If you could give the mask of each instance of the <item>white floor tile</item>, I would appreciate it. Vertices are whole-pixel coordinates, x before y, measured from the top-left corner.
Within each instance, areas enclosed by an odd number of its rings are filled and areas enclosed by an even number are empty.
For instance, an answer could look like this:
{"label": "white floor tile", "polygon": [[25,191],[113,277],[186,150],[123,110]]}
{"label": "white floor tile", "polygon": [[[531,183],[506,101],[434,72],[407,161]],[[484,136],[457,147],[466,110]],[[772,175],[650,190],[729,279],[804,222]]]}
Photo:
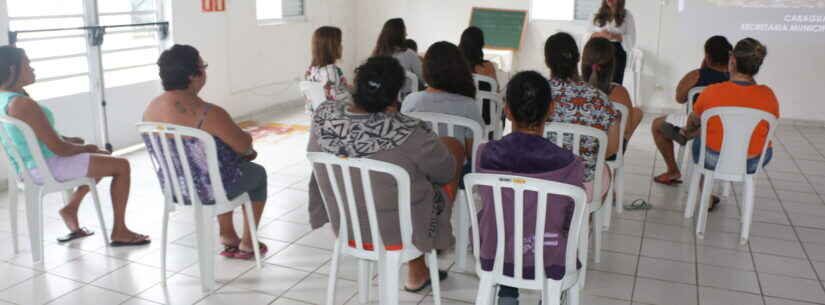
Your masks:
{"label": "white floor tile", "polygon": [[103,276],[130,263],[124,260],[105,256],[93,253],[89,253],[52,269],[48,270],[49,273],[59,275],[71,279],[83,282],[89,283]]}
{"label": "white floor tile", "polygon": [[15,285],[32,278],[42,273],[33,269],[18,266],[3,262],[0,262],[0,274],[3,274],[0,277],[0,291]]}
{"label": "white floor tile", "polygon": [[158,305],[161,303],[158,303],[143,299],[135,297],[134,297],[119,305]]}
{"label": "white floor tile", "polygon": [[805,243],[804,242],[804,246],[809,258],[814,261],[825,262],[825,244]]}
{"label": "white floor tile", "polygon": [[700,303],[703,305],[724,305],[741,304],[756,305],[763,304],[762,296],[757,294],[751,294],[727,290],[704,287],[700,287]]}
{"label": "white floor tile", "polygon": [[813,280],[809,280],[772,275],[760,274],[759,278],[765,295],[803,301],[814,302],[822,302],[825,298],[825,292],[819,282]]}
{"label": "white floor tile", "polygon": [[641,254],[644,256],[675,260],[686,262],[695,262],[696,257],[695,252],[695,246],[691,244],[687,244],[661,240],[646,238],[643,241],[642,250]]}
{"label": "white floor tile", "polygon": [[757,271],[761,274],[765,273],[770,274],[781,275],[811,279],[818,279],[809,261],[806,260],[755,253],[754,256]]}
{"label": "white floor tile", "polygon": [[638,276],[643,277],[656,279],[673,282],[677,282],[696,285],[696,267],[694,263],[687,263],[667,260],[644,257],[641,257],[639,261]]}
{"label": "white floor tile", "polygon": [[621,299],[630,301],[634,283],[634,277],[613,273],[609,273],[590,270],[587,274],[587,283],[584,290],[584,294],[596,296]]}
{"label": "white floor tile", "polygon": [[785,299],[770,297],[765,297],[766,305],[811,305],[815,303],[813,303],[796,301]]}
{"label": "white floor tile", "polygon": [[49,274],[42,274],[37,276],[0,293],[0,300],[3,300],[18,304],[35,305],[45,304],[82,286],[82,283],[57,276]]}
{"label": "white floor tile", "polygon": [[741,251],[707,246],[699,246],[697,249],[697,259],[699,263],[706,265],[710,265],[754,271],[754,266],[751,253],[745,251]]}
{"label": "white floor tile", "polygon": [[674,226],[654,223],[649,221],[645,226],[645,238],[650,238],[690,244],[694,243],[695,236],[692,231],[680,226]]}
{"label": "white floor tile", "polygon": [[149,289],[141,293],[138,297],[158,303],[172,305],[190,305],[205,297],[207,294],[203,292],[200,279],[180,274],[177,274],[168,279],[166,285],[159,283],[153,286]]}
{"label": "white floor tile", "polygon": [[[116,270],[91,283],[92,285],[123,293],[129,295],[136,295],[155,285],[161,281],[160,269],[135,263],[133,263]],[[172,277],[173,273],[167,272],[166,278]]]}
{"label": "white floor tile", "polygon": [[331,259],[332,253],[331,251],[310,247],[293,244],[277,254],[268,258],[266,262],[273,264],[291,268],[308,272],[312,272],[316,270]]}
{"label": "white floor tile", "polygon": [[629,305],[632,303],[629,301],[616,299],[600,297],[596,296],[584,295],[581,302],[582,304],[595,305]]}
{"label": "white floor tile", "polygon": [[234,305],[238,304],[251,305],[266,305],[271,303],[277,297],[257,292],[240,290],[240,289],[225,288],[220,290],[216,293],[208,295],[203,299],[199,301],[196,305]]}
{"label": "white floor tile", "polygon": [[88,304],[119,304],[126,301],[131,296],[89,285],[80,288],[60,297],[49,304],[52,305],[65,305]]}
{"label": "white floor tile", "polygon": [[723,289],[733,290],[750,293],[760,293],[760,289],[756,273],[751,271],[738,270],[706,265],[698,265],[699,275],[699,285]]}
{"label": "white floor tile", "polygon": [[[287,291],[284,296],[289,298],[303,301],[315,304],[323,304],[326,300],[326,289],[328,285],[328,277],[320,275],[314,274],[303,280],[298,284]],[[348,300],[355,295],[357,284],[354,282],[342,279],[338,279],[337,284],[337,289],[334,304],[343,304]]]}
{"label": "white floor tile", "polygon": [[617,234],[613,234],[608,232],[603,232],[603,249],[618,252],[635,255],[639,254],[640,250],[641,242],[641,237]]}
{"label": "white floor tile", "polygon": [[634,294],[634,302],[639,302],[649,304],[689,305],[698,305],[697,294],[697,287],[693,285],[682,284],[642,278],[638,278]]}
{"label": "white floor tile", "polygon": [[287,222],[280,221],[276,220],[259,229],[259,235],[263,237],[285,242],[293,242],[299,239],[312,230],[308,225],[303,225]]}
{"label": "white floor tile", "polygon": [[599,263],[591,262],[587,267],[593,270],[608,272],[618,273],[632,276],[636,274],[637,264],[639,257],[635,255],[631,255],[617,252],[602,251],[601,256],[601,262]]}
{"label": "white floor tile", "polygon": [[254,268],[249,271],[230,283],[228,286],[266,293],[275,296],[280,296],[289,289],[297,284],[309,275],[309,273],[293,269],[286,268],[274,265],[267,264],[263,269]]}
{"label": "white floor tile", "polygon": [[783,256],[801,258],[806,258],[801,245],[798,241],[786,241],[774,239],[758,237],[750,237],[750,245],[753,252]]}

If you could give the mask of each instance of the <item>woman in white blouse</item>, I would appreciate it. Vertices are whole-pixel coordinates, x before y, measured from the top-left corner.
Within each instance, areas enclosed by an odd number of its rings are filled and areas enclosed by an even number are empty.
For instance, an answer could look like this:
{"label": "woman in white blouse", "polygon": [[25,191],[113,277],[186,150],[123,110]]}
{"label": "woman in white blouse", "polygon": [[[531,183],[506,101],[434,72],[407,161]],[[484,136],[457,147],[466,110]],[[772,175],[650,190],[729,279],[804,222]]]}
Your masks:
{"label": "woman in white blouse", "polygon": [[623,84],[624,74],[627,62],[627,50],[631,50],[635,47],[636,39],[636,32],[635,23],[632,13],[625,8],[625,0],[603,0],[600,9],[594,16],[592,27],[591,29],[593,38],[598,37],[606,38],[614,43],[616,60],[615,73],[613,79],[613,83]]}

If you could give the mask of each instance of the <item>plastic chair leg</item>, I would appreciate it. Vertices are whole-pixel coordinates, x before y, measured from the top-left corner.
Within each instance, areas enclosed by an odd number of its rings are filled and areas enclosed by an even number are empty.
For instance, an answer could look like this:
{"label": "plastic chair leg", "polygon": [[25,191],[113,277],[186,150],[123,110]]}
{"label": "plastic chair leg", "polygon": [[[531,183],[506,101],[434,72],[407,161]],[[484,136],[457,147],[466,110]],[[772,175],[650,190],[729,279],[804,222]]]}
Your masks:
{"label": "plastic chair leg", "polygon": [[604,207],[594,213],[593,216],[594,223],[593,224],[594,246],[594,263],[600,263],[601,261],[602,235],[602,229],[604,225],[604,220],[607,216],[605,214],[605,208]]}
{"label": "plastic chair leg", "polygon": [[754,207],[754,203],[755,189],[754,181],[752,177],[747,177],[744,182],[744,186],[743,197],[744,207],[742,215],[742,223],[740,240],[740,244],[743,245],[747,243],[749,238],[749,234],[751,226]]}
{"label": "plastic chair leg", "polygon": [[553,305],[561,305],[561,294],[558,285],[552,285],[555,287],[545,287],[542,291],[542,304]]}
{"label": "plastic chair leg", "polygon": [[[253,245],[253,250],[255,257],[257,269],[262,269],[262,260],[260,250],[260,246],[258,241],[257,230],[257,226],[252,209],[252,204],[248,202],[244,204],[244,209],[248,220],[247,224],[249,227],[252,241]],[[210,223],[214,223],[213,219]]]}
{"label": "plastic chair leg", "polygon": [[569,305],[580,305],[581,303],[581,290],[579,286],[578,285],[574,285],[574,286],[568,289],[567,292],[567,298],[568,302],[566,303]]}
{"label": "plastic chair leg", "polygon": [[699,186],[700,180],[702,173],[695,169],[690,172],[692,172],[688,188],[688,196],[686,202],[684,214],[684,218],[690,218],[694,216],[694,211],[699,190]]}
{"label": "plastic chair leg", "polygon": [[583,283],[582,288],[586,282],[587,270],[589,263],[589,252],[590,230],[590,222],[585,215],[585,223],[583,224],[581,232],[582,236],[580,237],[579,248],[580,258],[582,265],[580,279]]}
{"label": "plastic chair leg", "polygon": [[168,205],[165,205],[164,208],[162,224],[161,243],[161,251],[160,256],[161,262],[161,281],[162,285],[166,286],[166,267],[167,249],[168,229],[168,225],[170,209]]}
{"label": "plastic chair leg", "polygon": [[732,182],[727,182],[726,180],[723,184],[722,182],[722,196],[726,198],[729,198],[731,193],[732,186]]}
{"label": "plastic chair leg", "polygon": [[[369,302],[371,281],[371,263],[367,260],[362,259],[358,259],[358,299],[360,304],[366,304]],[[336,243],[336,248],[340,248],[340,243]],[[333,303],[327,303],[331,305]],[[337,275],[337,269],[336,272]]]}
{"label": "plastic chair leg", "polygon": [[8,179],[8,197],[9,207],[8,205],[10,221],[13,244],[13,249],[15,254],[19,253],[19,247],[18,224],[18,205],[19,201],[18,194],[18,187],[16,181],[10,177]]}
{"label": "plastic chair leg", "polygon": [[705,179],[703,185],[700,202],[701,202],[698,212],[696,227],[697,238],[702,239],[704,238],[705,229],[707,221],[708,210],[709,204],[714,182],[712,175],[705,175]]}
{"label": "plastic chair leg", "polygon": [[[624,205],[624,180],[625,174],[623,168],[617,168],[616,173],[615,196],[616,208],[619,215],[623,214],[624,208],[623,203]],[[608,218],[607,226],[609,230],[610,224],[610,218]]]}
{"label": "plastic chair leg", "polygon": [[[326,305],[333,305],[335,301],[336,292],[337,286],[337,276],[338,276],[341,247],[340,241],[336,240],[335,243],[329,273],[328,281],[327,286]],[[359,298],[361,304],[365,304],[362,298],[362,291],[359,290]],[[359,278],[359,288],[360,290],[362,284]],[[359,265],[361,262],[359,259]]]}
{"label": "plastic chair leg", "polygon": [[614,200],[616,197],[614,191],[615,181],[615,177],[611,178],[610,187],[608,188],[607,197],[605,198],[604,205],[601,209],[605,212],[600,214],[604,217],[601,228],[600,229],[604,231],[608,231],[610,226],[613,207]]}
{"label": "plastic chair leg", "polygon": [[196,232],[198,243],[198,247],[199,269],[201,277],[202,291],[209,292],[213,291],[215,287],[214,256],[212,252],[214,248],[214,232],[213,228],[214,222],[212,218],[213,213],[208,213],[212,211],[209,207],[204,206],[199,209],[196,205],[195,211],[196,225]]}
{"label": "plastic chair leg", "polygon": [[101,235],[103,236],[104,242],[108,245],[110,242],[108,233],[102,209],[100,204],[99,195],[95,184],[89,184],[90,192],[91,190],[92,197],[96,210],[99,223],[101,230]]}
{"label": "plastic chair leg", "polygon": [[458,190],[456,197],[456,213],[458,228],[456,233],[455,260],[455,264],[459,270],[466,270],[467,263],[466,258],[467,249],[469,245],[470,219],[468,203],[466,200],[466,190]]}
{"label": "plastic chair leg", "polygon": [[439,274],[439,267],[436,250],[431,250],[430,252],[425,254],[425,258],[428,265],[430,277],[432,291],[434,303],[436,305],[441,305],[440,281]]}
{"label": "plastic chair leg", "polygon": [[401,262],[400,251],[385,251],[385,257],[380,275],[382,278],[380,279],[381,291],[380,303],[383,305],[397,305],[399,302],[399,290],[400,292],[399,281]]}
{"label": "plastic chair leg", "polygon": [[489,276],[482,276],[480,280],[476,299],[475,304],[478,305],[491,305],[495,304],[494,300],[496,291],[496,285]]}
{"label": "plastic chair leg", "polygon": [[26,197],[27,219],[30,239],[30,243],[32,254],[32,262],[36,264],[42,263],[44,251],[43,250],[43,239],[42,232],[43,228],[42,201],[39,190],[34,189],[32,190],[27,189],[25,197]]}

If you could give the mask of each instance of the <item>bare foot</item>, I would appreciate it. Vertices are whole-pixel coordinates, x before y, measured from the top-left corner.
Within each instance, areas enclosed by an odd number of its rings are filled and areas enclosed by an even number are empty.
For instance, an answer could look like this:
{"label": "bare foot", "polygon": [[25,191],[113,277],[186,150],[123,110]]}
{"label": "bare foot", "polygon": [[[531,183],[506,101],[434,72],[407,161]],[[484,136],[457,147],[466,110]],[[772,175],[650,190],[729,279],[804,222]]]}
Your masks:
{"label": "bare foot", "polygon": [[235,234],[226,234],[220,236],[222,244],[227,247],[233,247],[237,248],[239,247],[241,243],[241,239]]}
{"label": "bare foot", "polygon": [[72,232],[76,232],[80,230],[78,216],[78,212],[77,207],[72,208],[68,206],[59,209],[59,214],[63,220],[68,229]]}
{"label": "bare foot", "polygon": [[426,282],[430,279],[429,273],[427,269],[425,269],[422,271],[415,271],[414,268],[410,268],[408,272],[407,282],[406,280],[405,286],[410,289],[414,289],[422,286]]}

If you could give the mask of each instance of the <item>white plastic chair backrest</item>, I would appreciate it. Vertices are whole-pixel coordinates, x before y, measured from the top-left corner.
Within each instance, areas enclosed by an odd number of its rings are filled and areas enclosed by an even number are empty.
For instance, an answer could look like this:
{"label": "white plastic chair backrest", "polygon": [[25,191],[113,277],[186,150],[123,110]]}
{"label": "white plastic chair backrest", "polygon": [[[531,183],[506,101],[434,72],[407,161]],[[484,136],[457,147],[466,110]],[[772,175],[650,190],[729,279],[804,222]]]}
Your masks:
{"label": "white plastic chair backrest", "polygon": [[[381,173],[390,175],[395,180],[397,187],[400,231],[403,249],[414,249],[412,242],[411,197],[411,178],[405,169],[397,165],[382,161],[360,158],[353,158],[339,157],[329,153],[309,152],[307,157],[313,167],[313,173],[318,184],[322,185],[317,166],[323,166],[337,206],[331,206],[330,198],[322,190],[321,195],[327,211],[337,210],[339,215],[339,235],[338,242],[342,243],[343,249],[354,248],[359,251],[368,252],[375,257],[386,251],[384,242],[381,236],[372,182],[371,173]],[[360,224],[359,205],[356,201],[354,182],[352,171],[359,172],[365,208],[367,212],[370,232],[373,248],[371,249],[365,245]],[[350,226],[352,230],[352,244],[348,243]],[[382,192],[391,191],[386,189],[377,189]],[[339,173],[343,181],[338,181]],[[343,184],[343,191],[339,184]]]}
{"label": "white plastic chair backrest", "polygon": [[479,123],[467,118],[458,116],[439,113],[425,112],[411,112],[405,114],[419,119],[428,123],[437,135],[442,136],[455,137],[456,127],[461,127],[470,129],[473,135],[472,160],[472,172],[476,172],[476,163],[478,151],[478,147],[481,143],[486,142],[482,127]]}
{"label": "white plastic chair backrest", "polygon": [[[48,166],[42,166],[47,164],[39,143],[32,128],[26,123],[18,119],[4,115],[0,115],[0,125],[4,128],[0,134],[0,140],[2,140],[4,153],[3,152],[5,162],[9,170],[10,176],[14,176],[18,183],[25,183],[36,184],[24,162],[22,156],[14,143],[8,133],[7,125],[11,125],[19,130],[25,138],[27,146],[31,154],[33,160],[44,184],[57,184],[57,182]],[[14,164],[18,165],[19,173],[15,174],[10,174],[16,170]]]}
{"label": "white plastic chair backrest", "polygon": [[698,98],[698,97],[703,91],[706,87],[702,86],[703,87],[695,87],[689,90],[687,102],[685,103],[686,107],[686,114],[689,116],[693,111],[693,107]]}
{"label": "white plastic chair backrest", "polygon": [[405,75],[406,79],[404,84],[399,92],[399,101],[402,102],[406,96],[412,93],[419,91],[419,80],[416,74],[406,70]]}
{"label": "white plastic chair backrest", "polygon": [[[150,146],[154,152],[150,157],[155,171],[161,173],[165,182],[160,182],[167,202],[172,203],[184,204],[187,198],[183,194],[183,189],[187,189],[189,201],[194,205],[202,205],[203,203],[196,189],[187,150],[183,140],[189,138],[196,139],[200,143],[207,161],[208,173],[215,203],[229,202],[219,170],[216,144],[212,135],[199,129],[171,124],[143,122],[137,124],[137,130],[143,135],[147,135],[144,139],[145,145]],[[173,149],[177,151],[177,155],[170,153]],[[174,164],[180,164],[180,170]],[[182,180],[185,185],[180,185]],[[202,152],[191,152],[196,154]]]}
{"label": "white plastic chair backrest", "polygon": [[[495,259],[492,274],[496,276],[511,278],[524,284],[521,288],[535,287],[535,289],[543,288],[546,277],[544,266],[544,243],[548,209],[555,202],[549,202],[548,195],[553,194],[572,198],[574,202],[574,207],[568,234],[565,256],[565,271],[577,270],[577,251],[586,212],[586,193],[581,187],[546,180],[510,175],[472,173],[465,176],[464,181],[467,190],[466,194],[468,202],[474,202],[473,191],[478,191],[477,187],[487,187],[492,188],[493,207],[495,212],[497,240]],[[523,269],[525,263],[523,255],[525,249],[524,240],[524,218],[525,204],[524,200],[525,192],[537,193],[535,231],[532,235],[535,245],[542,245],[531,248],[534,254],[534,264],[535,270],[533,279],[524,278]],[[504,274],[505,245],[507,240],[512,240],[514,245],[513,252],[513,261],[514,265],[512,277]],[[471,218],[474,257],[480,257],[480,242],[478,217]],[[506,239],[504,205],[511,205],[513,209],[513,235]],[[503,189],[511,189],[513,193],[513,202],[503,202]],[[478,215],[474,204],[470,204],[470,215]],[[480,267],[481,263],[477,262],[477,270],[484,272]]]}
{"label": "white plastic chair backrest", "polygon": [[[565,135],[572,135],[572,147],[571,151],[576,155],[584,158],[581,154],[581,148],[584,137],[588,136],[596,139],[596,143],[598,143],[598,150],[596,156],[595,170],[593,176],[593,198],[594,202],[600,201],[603,188],[605,187],[602,183],[602,179],[605,163],[608,138],[607,133],[597,128],[577,124],[565,123],[556,123],[553,122],[545,124],[545,138],[553,142],[558,146],[567,149],[563,144]],[[552,138],[552,134],[557,135]]]}
{"label": "white plastic chair backrest", "polygon": [[623,159],[624,145],[624,141],[623,141],[629,118],[629,111],[626,105],[616,102],[611,102],[613,106],[616,110],[620,112],[621,116],[619,128],[619,135],[622,140],[618,142],[619,147],[616,156],[616,160],[620,165]]}
{"label": "white plastic chair backrest", "polygon": [[583,34],[582,39],[582,41],[580,42],[578,46],[579,48],[579,54],[583,54],[583,52],[584,48],[589,41],[592,36],[593,33],[589,31],[587,31]]}
{"label": "white plastic chair backrest", "polygon": [[[485,104],[484,101],[490,101],[487,103],[489,106],[490,124],[485,124],[484,129],[490,132],[494,132],[501,128],[500,120],[503,113],[503,104],[502,97],[499,93],[493,92],[477,91],[476,96],[477,105],[479,109],[480,113],[485,113],[483,109]],[[496,133],[497,136],[500,133]]]}
{"label": "white plastic chair backrest", "polygon": [[305,81],[301,81],[299,84],[300,89],[305,98],[311,103],[313,109],[317,109],[321,104],[327,100],[325,91],[323,83],[319,82]]}
{"label": "white plastic chair backrest", "polygon": [[481,92],[481,84],[485,83],[489,85],[490,90],[484,90],[482,91],[497,93],[499,90],[498,86],[498,82],[494,79],[485,75],[477,74],[473,74],[474,81],[475,85],[479,92]]}
{"label": "white plastic chair backrest", "polygon": [[[777,123],[777,117],[768,112],[751,108],[741,107],[715,107],[703,112],[701,119],[701,147],[706,147],[707,124],[709,119],[717,116],[721,121],[723,128],[723,140],[718,162],[713,175],[733,179],[742,178],[746,173],[746,164],[752,135],[759,124],[763,121],[767,122],[769,130],[765,143],[761,149],[761,153],[755,175],[761,170],[764,158],[768,145],[773,138]],[[706,149],[700,149],[699,164],[704,164]]]}

